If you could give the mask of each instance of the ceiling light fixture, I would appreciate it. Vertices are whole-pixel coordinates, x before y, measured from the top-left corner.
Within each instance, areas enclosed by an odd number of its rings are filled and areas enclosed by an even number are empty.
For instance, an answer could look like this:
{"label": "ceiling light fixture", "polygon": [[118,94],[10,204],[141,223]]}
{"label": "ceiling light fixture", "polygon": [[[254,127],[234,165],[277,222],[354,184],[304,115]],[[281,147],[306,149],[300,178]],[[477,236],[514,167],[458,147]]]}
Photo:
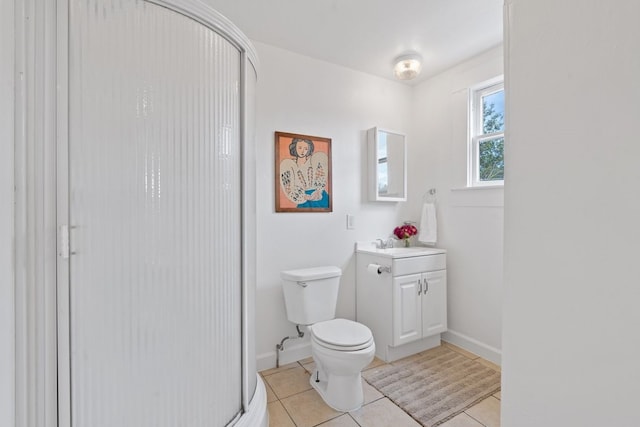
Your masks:
{"label": "ceiling light fixture", "polygon": [[414,53],[412,54],[403,55],[395,59],[394,74],[399,80],[410,80],[418,76],[421,70],[422,66],[422,57],[419,55]]}

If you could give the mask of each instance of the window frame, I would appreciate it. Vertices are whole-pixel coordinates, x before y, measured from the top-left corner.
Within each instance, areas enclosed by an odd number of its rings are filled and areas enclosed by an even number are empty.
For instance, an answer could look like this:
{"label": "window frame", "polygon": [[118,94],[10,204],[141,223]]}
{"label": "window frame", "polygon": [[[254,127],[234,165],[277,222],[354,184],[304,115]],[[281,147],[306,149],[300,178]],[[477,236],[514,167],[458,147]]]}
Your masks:
{"label": "window frame", "polygon": [[483,123],[482,110],[482,98],[497,92],[504,91],[504,76],[502,75],[478,84],[470,88],[469,93],[469,116],[467,170],[467,187],[495,187],[504,185],[504,179],[500,180],[482,181],[479,178],[480,169],[479,160],[479,147],[482,142],[498,138],[504,138],[505,134],[504,129],[500,132],[496,132],[485,134],[482,128]]}

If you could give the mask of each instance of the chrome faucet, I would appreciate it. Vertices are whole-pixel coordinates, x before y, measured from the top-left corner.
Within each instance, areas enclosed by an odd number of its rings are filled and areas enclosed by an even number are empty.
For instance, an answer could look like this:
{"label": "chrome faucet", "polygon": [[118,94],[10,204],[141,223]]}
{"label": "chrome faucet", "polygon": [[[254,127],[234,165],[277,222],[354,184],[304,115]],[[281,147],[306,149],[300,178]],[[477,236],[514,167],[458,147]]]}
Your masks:
{"label": "chrome faucet", "polygon": [[393,248],[393,239],[389,237],[386,241],[380,238],[377,238],[375,244],[377,249],[382,249]]}

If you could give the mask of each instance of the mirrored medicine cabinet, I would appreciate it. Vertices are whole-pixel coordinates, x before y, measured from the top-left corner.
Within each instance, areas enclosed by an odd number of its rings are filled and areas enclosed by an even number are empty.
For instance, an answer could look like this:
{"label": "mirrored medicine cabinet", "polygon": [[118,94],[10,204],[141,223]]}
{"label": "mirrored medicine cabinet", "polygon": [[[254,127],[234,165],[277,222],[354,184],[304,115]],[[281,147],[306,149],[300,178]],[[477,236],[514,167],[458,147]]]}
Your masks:
{"label": "mirrored medicine cabinet", "polygon": [[391,202],[406,201],[407,188],[406,171],[406,142],[405,134],[376,127],[367,131],[368,149],[368,169],[369,201],[384,201]]}

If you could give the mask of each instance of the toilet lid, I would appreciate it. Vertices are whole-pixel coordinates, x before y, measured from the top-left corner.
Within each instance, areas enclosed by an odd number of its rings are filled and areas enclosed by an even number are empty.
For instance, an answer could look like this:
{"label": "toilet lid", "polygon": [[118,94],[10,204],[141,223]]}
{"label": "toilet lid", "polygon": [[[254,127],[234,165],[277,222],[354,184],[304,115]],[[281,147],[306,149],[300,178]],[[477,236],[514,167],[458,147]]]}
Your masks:
{"label": "toilet lid", "polygon": [[362,324],[346,319],[334,319],[317,323],[312,326],[313,335],[316,339],[332,346],[350,348],[359,347],[368,344],[372,341],[372,334],[369,328]]}

